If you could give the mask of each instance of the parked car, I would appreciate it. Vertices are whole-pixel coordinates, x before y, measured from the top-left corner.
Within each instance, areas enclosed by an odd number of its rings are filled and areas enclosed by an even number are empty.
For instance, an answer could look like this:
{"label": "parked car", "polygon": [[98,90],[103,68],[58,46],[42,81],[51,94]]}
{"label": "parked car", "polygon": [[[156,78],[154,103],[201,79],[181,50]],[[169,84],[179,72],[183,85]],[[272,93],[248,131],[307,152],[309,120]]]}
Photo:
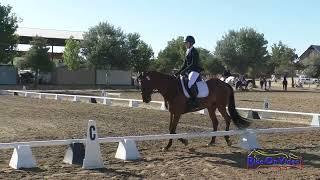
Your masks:
{"label": "parked car", "polygon": [[313,84],[314,83],[312,78],[300,78],[299,80],[304,84]]}

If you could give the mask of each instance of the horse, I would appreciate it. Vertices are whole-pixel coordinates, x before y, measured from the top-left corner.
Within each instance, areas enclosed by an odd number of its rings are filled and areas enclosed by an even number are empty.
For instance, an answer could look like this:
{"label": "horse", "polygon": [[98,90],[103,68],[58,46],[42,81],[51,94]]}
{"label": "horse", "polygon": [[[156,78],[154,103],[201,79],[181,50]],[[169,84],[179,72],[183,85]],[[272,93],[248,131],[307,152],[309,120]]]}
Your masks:
{"label": "horse", "polygon": [[[151,97],[153,93],[158,92],[163,96],[166,107],[170,113],[170,123],[169,128],[170,134],[175,134],[177,125],[181,116],[186,113],[198,111],[207,108],[209,113],[210,118],[212,122],[213,130],[217,132],[218,122],[215,112],[217,108],[221,114],[226,122],[226,126],[225,130],[228,132],[231,121],[240,129],[247,128],[250,124],[250,120],[240,116],[235,107],[235,101],[233,88],[228,84],[216,78],[213,78],[206,81],[209,91],[208,96],[203,98],[198,98],[199,106],[192,109],[188,110],[187,104],[188,98],[184,95],[182,86],[179,78],[169,75],[154,71],[150,71],[141,73],[138,78],[141,85],[141,95],[144,103],[149,103],[152,99]],[[169,139],[168,145],[161,150],[166,151],[172,146],[172,139]],[[229,136],[224,136],[228,146],[232,146],[232,143]],[[207,145],[210,146],[215,144],[215,136],[213,136],[211,140]],[[188,140],[180,138],[179,140],[186,146],[188,145]],[[226,106],[228,106],[228,110],[230,115],[227,114]]]}
{"label": "horse", "polygon": [[226,78],[222,77],[221,76],[220,80],[225,82],[226,83],[231,85],[231,86],[235,84],[236,80],[236,77],[232,76],[230,76]]}
{"label": "horse", "polygon": [[253,80],[248,80],[240,81],[240,80],[236,82],[235,85],[236,90],[240,89],[241,90],[248,90],[249,83],[250,85],[251,83],[250,89],[252,89],[253,84]]}

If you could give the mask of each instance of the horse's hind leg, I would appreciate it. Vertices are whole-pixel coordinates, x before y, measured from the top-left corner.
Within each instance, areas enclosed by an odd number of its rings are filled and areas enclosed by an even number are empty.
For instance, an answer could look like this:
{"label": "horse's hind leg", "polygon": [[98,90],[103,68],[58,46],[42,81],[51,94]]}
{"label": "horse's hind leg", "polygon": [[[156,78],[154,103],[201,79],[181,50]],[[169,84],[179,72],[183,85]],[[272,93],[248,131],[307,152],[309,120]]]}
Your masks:
{"label": "horse's hind leg", "polygon": [[[231,121],[231,117],[227,114],[225,106],[221,106],[219,107],[218,108],[218,109],[221,114],[225,120],[226,122],[226,129],[224,130],[229,131],[229,129]],[[230,145],[231,147],[232,143],[230,140],[230,138],[227,134],[227,136],[224,136],[226,141],[229,147]]]}
{"label": "horse's hind leg", "polygon": [[[209,115],[212,122],[214,132],[215,131],[217,131],[218,125],[218,120],[215,113],[216,107],[217,106],[212,105],[214,106],[212,106],[209,108],[208,109]],[[216,136],[213,136],[209,144],[207,145],[210,146],[212,145],[215,144],[215,142]]]}

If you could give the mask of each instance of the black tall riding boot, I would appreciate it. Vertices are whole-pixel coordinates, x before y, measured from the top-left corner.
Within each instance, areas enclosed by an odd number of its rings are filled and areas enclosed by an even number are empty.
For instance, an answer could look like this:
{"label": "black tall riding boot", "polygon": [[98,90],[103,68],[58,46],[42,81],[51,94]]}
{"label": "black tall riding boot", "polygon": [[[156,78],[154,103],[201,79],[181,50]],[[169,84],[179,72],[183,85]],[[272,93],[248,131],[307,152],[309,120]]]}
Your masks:
{"label": "black tall riding boot", "polygon": [[190,98],[188,102],[188,105],[190,110],[198,106],[197,95],[198,94],[197,90],[197,86],[194,84],[190,89]]}

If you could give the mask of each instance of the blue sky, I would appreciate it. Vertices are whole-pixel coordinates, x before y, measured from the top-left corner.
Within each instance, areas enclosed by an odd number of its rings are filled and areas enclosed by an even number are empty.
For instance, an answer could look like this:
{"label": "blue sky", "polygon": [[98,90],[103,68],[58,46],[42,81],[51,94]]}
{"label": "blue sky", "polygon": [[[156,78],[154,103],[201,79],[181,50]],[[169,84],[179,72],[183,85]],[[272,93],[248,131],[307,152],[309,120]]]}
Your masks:
{"label": "blue sky", "polygon": [[230,29],[238,29],[242,27],[251,27],[264,34],[270,46],[280,40],[291,47],[296,49],[299,56],[310,44],[320,44],[319,34],[320,30],[319,13],[320,1],[315,0],[305,1],[284,0],[280,1],[274,0],[228,0],[224,1],[220,0],[151,0],[0,0],[4,4],[10,4],[17,15],[23,19],[19,26],[24,27],[84,31],[102,21],[107,21],[116,26],[120,27],[126,32],[138,32],[144,41],[151,45],[156,53],[165,47],[168,41],[178,36],[194,35],[197,41],[196,45],[206,48],[211,51],[213,51],[217,41]]}

